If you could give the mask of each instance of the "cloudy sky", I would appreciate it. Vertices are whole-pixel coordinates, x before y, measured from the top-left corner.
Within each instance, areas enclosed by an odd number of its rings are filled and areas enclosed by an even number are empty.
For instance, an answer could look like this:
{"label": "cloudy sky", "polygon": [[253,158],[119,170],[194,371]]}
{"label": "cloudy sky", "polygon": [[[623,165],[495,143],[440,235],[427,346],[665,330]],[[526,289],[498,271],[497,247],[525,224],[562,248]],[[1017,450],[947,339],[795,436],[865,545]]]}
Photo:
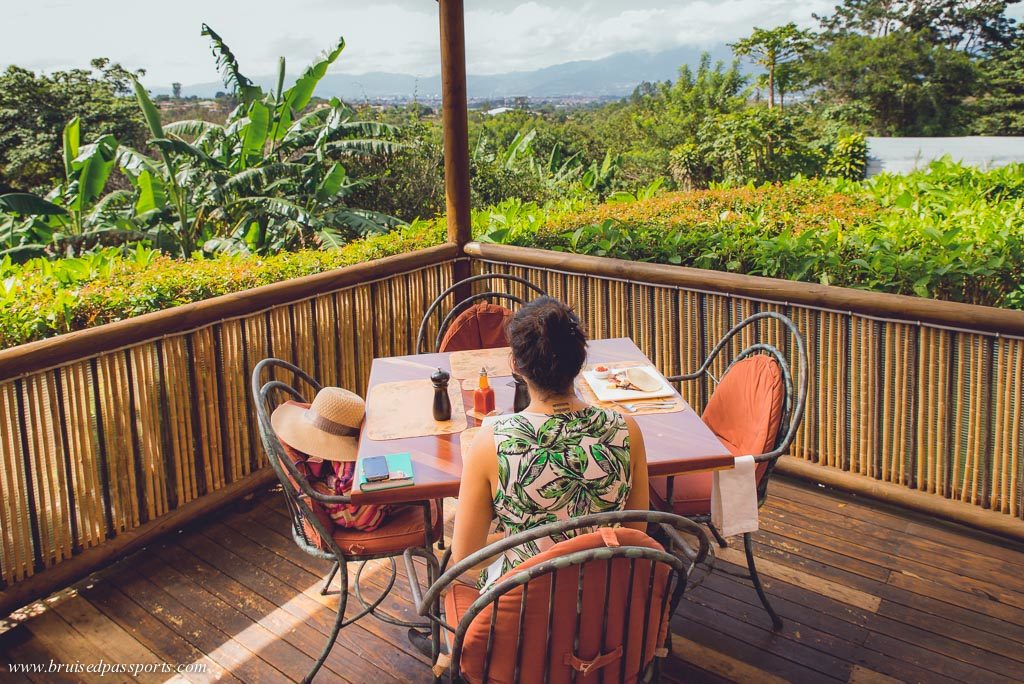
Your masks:
{"label": "cloudy sky", "polygon": [[[393,71],[425,76],[439,71],[437,9],[435,0],[177,0],[158,2],[142,0],[2,0],[3,23],[0,27],[0,65],[15,64],[42,71],[87,65],[90,58],[103,55],[132,68],[146,68],[149,87],[214,81],[218,79],[207,41],[199,35],[203,21],[220,33],[239,58],[245,73],[253,75],[275,73],[277,56],[286,56],[290,73],[295,73],[342,34],[348,47],[334,69],[343,72]],[[770,26],[791,21],[812,26],[811,13],[828,11],[837,0],[543,0],[466,0],[467,50],[470,73],[485,74],[536,68],[571,60],[598,58],[626,50],[656,50],[685,45],[707,46],[729,41],[748,33],[755,25]]]}

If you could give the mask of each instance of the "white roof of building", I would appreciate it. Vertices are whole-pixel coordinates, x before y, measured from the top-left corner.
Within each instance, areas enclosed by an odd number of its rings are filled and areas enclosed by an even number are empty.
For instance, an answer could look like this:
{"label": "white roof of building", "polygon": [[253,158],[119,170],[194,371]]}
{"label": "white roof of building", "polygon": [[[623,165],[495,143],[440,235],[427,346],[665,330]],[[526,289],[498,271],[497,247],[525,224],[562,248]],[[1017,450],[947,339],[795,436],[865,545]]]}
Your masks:
{"label": "white roof of building", "polygon": [[954,160],[970,166],[985,168],[1001,166],[1011,163],[1024,163],[1024,137],[998,136],[970,136],[966,137],[868,137],[868,160],[866,173],[868,177],[884,172],[895,173],[907,173],[926,166],[933,161],[948,155]]}

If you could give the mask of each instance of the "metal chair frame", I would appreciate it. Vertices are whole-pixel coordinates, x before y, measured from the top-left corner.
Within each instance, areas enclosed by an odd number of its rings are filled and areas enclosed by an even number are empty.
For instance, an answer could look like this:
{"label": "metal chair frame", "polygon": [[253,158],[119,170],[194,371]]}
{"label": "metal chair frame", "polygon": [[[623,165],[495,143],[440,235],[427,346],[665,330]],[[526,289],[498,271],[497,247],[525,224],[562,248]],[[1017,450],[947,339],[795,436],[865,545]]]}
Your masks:
{"label": "metal chair frame", "polygon": [[[703,363],[697,370],[690,373],[668,377],[669,382],[684,382],[702,379],[705,375],[717,385],[719,381],[709,371],[711,364],[725,349],[732,339],[744,329],[766,319],[775,320],[788,329],[795,341],[799,373],[798,379],[799,387],[795,388],[790,366],[784,354],[774,346],[763,343],[756,343],[745,348],[734,357],[722,374],[723,379],[737,362],[760,353],[771,356],[778,364],[782,373],[785,392],[783,402],[780,426],[774,449],[766,453],[754,456],[755,462],[768,464],[757,488],[758,507],[762,506],[766,498],[769,478],[780,456],[786,453],[792,443],[805,411],[808,385],[808,359],[803,338],[793,321],[786,316],[776,312],[761,312],[748,317],[738,323],[719,340]],[[744,577],[751,580],[761,602],[771,618],[774,629],[781,629],[783,623],[771,605],[762,585],[756,566],[751,533],[744,533],[743,540],[749,575]],[[693,520],[707,525],[720,547],[726,548],[729,544],[711,522],[711,515],[685,516]],[[666,497],[667,505],[672,508],[674,496],[674,476],[667,478]]]}
{"label": "metal chair frame", "polygon": [[[475,618],[489,606],[494,606],[489,625],[488,644],[484,662],[484,680],[489,668],[499,599],[517,587],[524,586],[520,604],[520,616],[525,609],[530,582],[568,567],[580,566],[577,588],[575,648],[578,644],[584,599],[583,592],[585,566],[591,562],[604,561],[610,564],[614,558],[630,558],[630,578],[639,559],[668,565],[670,569],[664,600],[660,609],[663,616],[673,615],[686,588],[688,578],[694,567],[705,560],[711,551],[705,532],[695,523],[682,516],[658,511],[614,511],[588,515],[571,520],[547,524],[501,539],[472,554],[447,570],[448,553],[440,565],[435,556],[420,549],[408,549],[405,554],[406,569],[418,613],[453,635],[449,673],[449,682],[461,681],[461,660],[466,632]],[[593,548],[554,558],[508,576],[487,589],[472,603],[455,627],[447,623],[441,613],[441,593],[472,567],[491,557],[525,543],[583,528],[617,525],[630,522],[644,522],[658,527],[669,543],[665,551],[644,547],[626,546]],[[429,573],[437,577],[424,594],[421,590],[415,562],[416,555],[425,560]],[[647,645],[649,614],[654,587],[652,568],[640,652],[645,653]],[[649,663],[641,662],[642,674],[650,681],[657,681],[661,659],[656,657]],[[521,618],[517,640],[515,681],[519,680],[524,622]],[[554,601],[548,601],[547,661],[550,666],[551,631],[553,623]],[[624,651],[620,669],[625,669],[629,638],[628,631],[624,637]],[[691,533],[696,539],[698,548],[694,549],[679,532]],[[439,633],[433,646],[435,666],[440,646]],[[553,576],[549,592],[554,596],[556,580]],[[602,631],[608,626],[606,611]],[[631,586],[627,605],[633,601]],[[671,635],[664,647],[671,649]]]}
{"label": "metal chair frame", "polygon": [[[271,395],[278,391],[301,403],[308,403],[302,393],[293,386],[279,380],[271,380],[261,385],[264,373],[279,368],[288,372],[316,393],[322,386],[304,371],[290,363],[276,358],[269,358],[259,362],[253,371],[251,385],[261,439],[269,460],[282,486],[290,516],[292,537],[301,550],[316,558],[333,561],[333,566],[320,593],[326,595],[335,576],[340,577],[339,604],[328,642],[312,668],[302,681],[310,682],[325,662],[342,628],[351,624],[368,614],[393,624],[412,627],[427,627],[430,623],[414,623],[398,620],[375,611],[389,594],[395,583],[397,567],[396,560],[405,550],[375,554],[351,554],[343,551],[301,495],[321,504],[350,504],[352,497],[345,495],[325,495],[313,489],[304,475],[286,454],[280,441],[270,425]],[[360,579],[367,560],[390,558],[391,574],[389,581],[379,597],[370,602],[364,600],[360,587]],[[345,619],[348,596],[348,575],[347,566],[349,562],[360,562],[353,584],[356,596],[363,609],[352,617]],[[429,549],[434,540],[432,534],[431,501],[414,504],[422,507],[424,519],[424,549]],[[303,521],[307,522],[316,532],[327,549],[323,549],[307,536]]]}
{"label": "metal chair frame", "polygon": [[[457,290],[475,282],[495,280],[519,283],[538,295],[543,297],[546,293],[542,289],[524,278],[515,275],[489,273],[469,277],[458,282],[445,289],[430,305],[426,311],[419,326],[415,348],[415,354],[423,353],[423,348],[425,341],[428,322],[446,297]],[[436,336],[433,349],[437,350],[445,333],[459,313],[463,311],[476,302],[485,300],[504,299],[521,306],[527,302],[521,298],[510,293],[487,291],[471,295],[454,305],[442,321]]]}

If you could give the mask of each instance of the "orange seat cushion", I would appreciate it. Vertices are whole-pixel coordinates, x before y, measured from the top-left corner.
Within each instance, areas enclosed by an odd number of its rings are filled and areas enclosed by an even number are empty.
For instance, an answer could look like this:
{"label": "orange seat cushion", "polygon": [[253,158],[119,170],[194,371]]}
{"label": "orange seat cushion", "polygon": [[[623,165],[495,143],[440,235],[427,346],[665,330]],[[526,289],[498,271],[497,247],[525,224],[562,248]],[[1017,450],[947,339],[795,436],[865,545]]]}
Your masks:
{"label": "orange seat cushion", "polygon": [[[737,362],[722,379],[705,408],[702,419],[734,456],[759,455],[774,449],[780,427],[785,390],[781,370],[775,359],[766,355],[756,355]],[[712,473],[706,472],[674,477],[672,511],[681,515],[709,515],[711,510]],[[650,490],[652,507],[661,510],[670,510],[667,500],[667,477],[651,478]],[[767,469],[767,462],[758,464],[756,471],[759,484]]]}
{"label": "orange seat cushion", "polygon": [[[519,682],[541,681],[546,666],[550,666],[549,682],[557,684],[579,681],[599,681],[617,682],[625,658],[626,682],[632,682],[666,639],[668,627],[666,594],[670,569],[666,564],[637,560],[630,592],[630,560],[620,557],[612,561],[608,578],[609,563],[602,560],[567,568],[531,580],[527,586],[522,641],[519,651]],[[485,659],[489,651],[491,660],[487,673],[487,682],[515,682],[521,604],[523,600],[523,586],[518,586],[499,598],[493,639],[488,650],[489,630],[493,603],[476,616],[466,631],[460,667],[465,680],[482,683]],[[497,582],[551,559],[578,551],[612,545],[663,549],[658,543],[642,532],[628,528],[609,528],[563,541],[517,566]],[[447,623],[456,626],[480,594],[476,588],[455,583],[444,597]],[[581,569],[583,573],[583,610],[579,622],[579,646],[573,649],[577,631],[576,603]],[[575,663],[597,661],[586,678],[569,664],[575,658]],[[554,577],[554,619],[548,644],[548,614],[552,581]],[[649,604],[646,644],[644,640],[644,613]],[[654,567],[654,583],[650,601],[646,600]]]}
{"label": "orange seat cushion", "polygon": [[[351,556],[373,555],[391,553],[400,553],[411,547],[423,547],[426,543],[423,507],[412,505],[392,508],[384,522],[374,530],[368,531],[337,526],[319,503],[309,501],[307,497],[303,496],[307,503],[312,503],[311,509],[318,518],[325,529],[332,531],[332,537],[344,553]],[[440,501],[432,501],[431,506],[431,543],[441,537],[443,521]],[[305,535],[319,548],[326,551],[330,550],[310,523],[303,518],[302,522]]]}
{"label": "orange seat cushion", "polygon": [[500,305],[482,302],[469,307],[454,319],[442,338],[439,349],[440,352],[448,352],[495,348],[508,346],[505,330],[508,321],[513,315],[512,310]]}
{"label": "orange seat cushion", "polygon": [[[389,514],[385,522],[373,531],[367,531],[336,526],[333,533],[334,540],[345,554],[355,556],[372,555],[390,553],[399,553],[410,547],[423,547],[426,543],[424,512],[422,506],[412,505],[393,509]],[[442,533],[443,520],[440,501],[432,501],[430,507],[431,526],[430,537],[431,543],[439,539]]]}

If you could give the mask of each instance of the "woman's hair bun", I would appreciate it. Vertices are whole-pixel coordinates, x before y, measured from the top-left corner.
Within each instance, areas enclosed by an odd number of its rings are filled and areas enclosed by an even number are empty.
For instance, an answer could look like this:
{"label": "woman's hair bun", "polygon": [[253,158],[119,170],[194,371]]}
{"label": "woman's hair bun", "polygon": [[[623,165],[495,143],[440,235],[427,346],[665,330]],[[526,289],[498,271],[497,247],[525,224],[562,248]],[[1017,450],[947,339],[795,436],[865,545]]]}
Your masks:
{"label": "woman's hair bun", "polygon": [[570,306],[552,297],[543,296],[523,306],[510,321],[507,330],[508,337],[517,369],[539,390],[555,394],[566,393],[585,362],[587,338],[578,317]]}

